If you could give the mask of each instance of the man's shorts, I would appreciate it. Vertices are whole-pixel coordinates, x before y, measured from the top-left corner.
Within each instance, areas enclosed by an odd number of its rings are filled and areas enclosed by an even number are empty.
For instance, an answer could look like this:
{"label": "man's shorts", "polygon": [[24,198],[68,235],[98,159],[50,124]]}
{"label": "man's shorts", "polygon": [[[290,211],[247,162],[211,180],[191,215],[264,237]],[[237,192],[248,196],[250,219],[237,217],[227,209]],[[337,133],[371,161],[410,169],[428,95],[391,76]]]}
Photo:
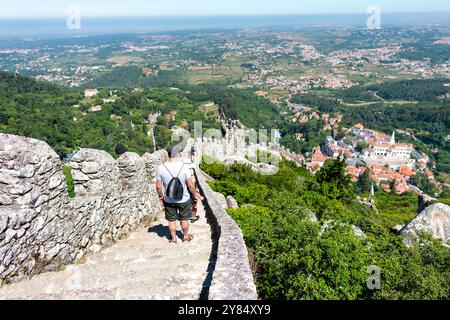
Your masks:
{"label": "man's shorts", "polygon": [[177,220],[177,216],[179,215],[179,220],[181,221],[185,221],[189,220],[192,216],[192,204],[191,200],[190,200],[185,203],[177,204],[164,203],[166,221],[167,219],[169,222],[173,222]]}

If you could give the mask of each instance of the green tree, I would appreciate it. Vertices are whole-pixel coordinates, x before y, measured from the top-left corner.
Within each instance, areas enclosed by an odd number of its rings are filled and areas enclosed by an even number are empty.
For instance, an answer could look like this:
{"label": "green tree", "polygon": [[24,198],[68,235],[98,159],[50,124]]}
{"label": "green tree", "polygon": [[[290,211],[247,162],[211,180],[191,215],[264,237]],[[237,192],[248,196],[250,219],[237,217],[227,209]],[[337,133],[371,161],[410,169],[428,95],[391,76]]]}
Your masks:
{"label": "green tree", "polygon": [[352,190],[351,181],[350,177],[346,174],[345,167],[346,169],[346,164],[345,160],[328,160],[325,164],[319,171],[316,175],[316,179],[319,185],[319,189],[322,194],[326,195],[331,198],[340,199],[348,198],[352,196]]}
{"label": "green tree", "polygon": [[371,190],[373,184],[374,187],[376,184],[374,180],[370,177],[370,169],[369,171],[368,169],[364,171],[363,174],[358,177],[358,181],[357,184],[359,191],[363,193],[372,191]]}

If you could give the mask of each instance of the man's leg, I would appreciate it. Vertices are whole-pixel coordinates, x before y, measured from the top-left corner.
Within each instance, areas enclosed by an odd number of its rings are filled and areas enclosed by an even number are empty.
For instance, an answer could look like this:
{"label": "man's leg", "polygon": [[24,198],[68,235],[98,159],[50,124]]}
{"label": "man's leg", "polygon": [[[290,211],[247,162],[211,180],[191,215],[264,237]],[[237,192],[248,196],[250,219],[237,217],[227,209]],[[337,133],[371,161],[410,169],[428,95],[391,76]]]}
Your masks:
{"label": "man's leg", "polygon": [[181,221],[181,226],[183,234],[183,239],[187,239],[189,234],[189,221],[187,220],[183,221]]}
{"label": "man's leg", "polygon": [[183,241],[189,240],[187,241],[193,240],[193,236],[189,234],[189,220],[192,214],[192,204],[190,199],[188,202],[179,205],[180,210],[180,214],[181,226],[183,233]]}
{"label": "man's leg", "polygon": [[175,242],[177,241],[176,232],[176,221],[172,221],[174,222],[169,222],[169,228],[171,239],[174,243]]}
{"label": "man's leg", "polygon": [[177,209],[173,205],[165,204],[164,209],[165,207],[165,216],[169,223],[169,229],[171,240],[169,241],[174,242],[178,241],[177,240],[176,233],[176,223]]}
{"label": "man's leg", "polygon": [[193,201],[192,208],[192,220],[195,220],[193,221],[197,220],[198,204],[196,200],[194,203]]}

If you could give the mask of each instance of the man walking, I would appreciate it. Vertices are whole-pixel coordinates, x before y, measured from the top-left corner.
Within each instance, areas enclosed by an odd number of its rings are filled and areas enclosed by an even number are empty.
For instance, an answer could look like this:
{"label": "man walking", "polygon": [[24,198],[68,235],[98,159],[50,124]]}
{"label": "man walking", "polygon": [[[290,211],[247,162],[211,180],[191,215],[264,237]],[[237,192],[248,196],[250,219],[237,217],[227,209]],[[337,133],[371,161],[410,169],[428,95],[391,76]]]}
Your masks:
{"label": "man walking", "polygon": [[[157,173],[156,182],[156,189],[161,202],[164,206],[166,219],[169,221],[169,229],[171,237],[169,243],[177,244],[176,229],[177,214],[180,216],[181,225],[183,233],[183,242],[189,242],[193,240],[193,235],[189,233],[189,220],[192,214],[192,206],[191,197],[189,190],[196,199],[201,198],[198,193],[192,180],[192,175],[188,166],[178,159],[182,148],[178,145],[171,145],[168,149],[169,161],[159,167]],[[163,195],[163,186],[166,191]]]}

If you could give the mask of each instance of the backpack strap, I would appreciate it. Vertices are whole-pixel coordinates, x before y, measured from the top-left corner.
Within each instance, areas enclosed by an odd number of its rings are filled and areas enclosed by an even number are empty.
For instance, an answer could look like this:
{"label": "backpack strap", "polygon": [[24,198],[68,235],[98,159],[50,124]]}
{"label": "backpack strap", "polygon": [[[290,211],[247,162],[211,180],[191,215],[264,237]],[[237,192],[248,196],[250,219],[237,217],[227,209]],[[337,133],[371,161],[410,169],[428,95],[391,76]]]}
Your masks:
{"label": "backpack strap", "polygon": [[184,163],[183,163],[181,168],[177,176],[177,178],[178,178],[182,171],[184,167]]}
{"label": "backpack strap", "polygon": [[164,163],[163,165],[167,171],[171,176],[173,179],[174,177],[170,171]]}
{"label": "backpack strap", "polygon": [[[167,171],[168,171],[172,178],[175,178],[165,164],[163,164]],[[177,178],[178,178],[182,171],[184,167],[184,162],[177,176]]]}

